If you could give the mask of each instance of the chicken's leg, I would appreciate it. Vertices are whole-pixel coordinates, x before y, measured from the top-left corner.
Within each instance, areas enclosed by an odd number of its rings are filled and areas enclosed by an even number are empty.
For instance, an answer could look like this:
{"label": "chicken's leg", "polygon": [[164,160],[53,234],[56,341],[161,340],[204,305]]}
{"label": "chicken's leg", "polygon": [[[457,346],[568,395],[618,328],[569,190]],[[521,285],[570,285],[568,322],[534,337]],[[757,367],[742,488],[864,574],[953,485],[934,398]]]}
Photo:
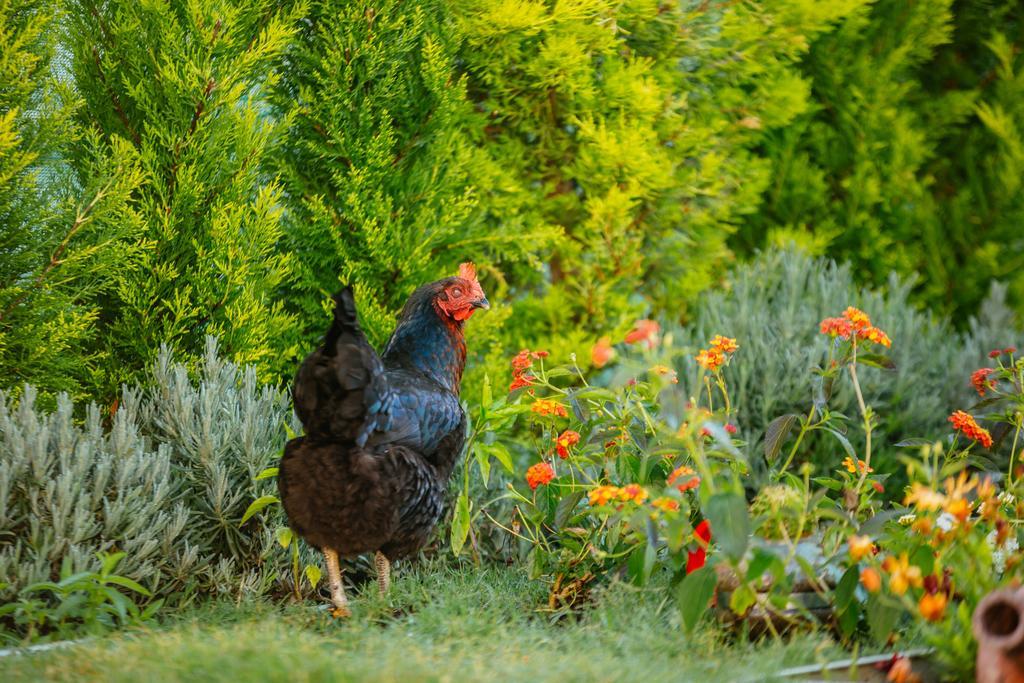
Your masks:
{"label": "chicken's leg", "polygon": [[333,617],[347,617],[351,616],[341,577],[341,572],[338,555],[336,551],[325,547],[323,551],[325,559],[331,596],[334,607],[331,613]]}
{"label": "chicken's leg", "polygon": [[377,574],[378,587],[381,595],[386,595],[389,589],[390,583],[390,562],[382,552],[377,551],[375,555],[375,563]]}

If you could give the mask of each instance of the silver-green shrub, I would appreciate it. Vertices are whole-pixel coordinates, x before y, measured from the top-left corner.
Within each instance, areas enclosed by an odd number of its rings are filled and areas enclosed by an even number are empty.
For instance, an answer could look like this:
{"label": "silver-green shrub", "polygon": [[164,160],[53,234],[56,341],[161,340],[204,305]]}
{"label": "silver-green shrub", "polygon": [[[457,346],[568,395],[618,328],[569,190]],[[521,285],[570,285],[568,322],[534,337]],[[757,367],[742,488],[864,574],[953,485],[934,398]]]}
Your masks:
{"label": "silver-green shrub", "polygon": [[70,399],[60,396],[55,412],[45,413],[35,406],[36,391],[28,386],[17,402],[0,393],[0,574],[9,585],[0,595],[6,601],[27,584],[55,577],[65,556],[71,557],[76,571],[94,567],[96,551],[118,549],[128,553],[117,570],[160,595],[186,597],[196,592],[238,594],[264,592],[285,570],[288,556],[273,544],[274,513],[257,516],[239,528],[241,518],[251,500],[273,489],[273,481],[254,481],[256,473],[276,463],[286,438],[285,424],[293,419],[287,391],[259,384],[252,368],[243,369],[218,357],[215,340],[209,339],[204,359],[193,374],[164,348],[158,357],[147,388],[123,388],[121,404],[107,428],[96,406],[89,406],[77,422]]}
{"label": "silver-green shrub", "polygon": [[[850,304],[864,310],[893,340],[889,353],[897,368],[891,372],[864,366],[859,373],[866,400],[879,414],[882,449],[906,437],[934,437],[945,433],[945,418],[955,409],[969,407],[973,402],[969,373],[984,364],[988,350],[1022,341],[1005,300],[1005,289],[997,284],[965,333],[958,333],[949,322],[916,308],[909,300],[914,283],[892,276],[884,292],[860,287],[850,267],[788,250],[771,250],[734,270],[725,288],[708,293],[698,303],[692,324],[672,334],[677,343],[693,350],[704,347],[715,333],[737,338],[741,349],[726,372],[741,431],[756,456],[767,423],[786,412],[806,413],[814,398],[812,367],[822,362],[829,339],[818,332],[822,318],[840,315]],[[840,382],[829,406],[857,421],[857,407],[848,381]],[[693,392],[698,374],[691,355],[679,380]],[[854,446],[860,448],[858,429],[851,429]],[[812,440],[805,455],[812,455],[817,442]]]}

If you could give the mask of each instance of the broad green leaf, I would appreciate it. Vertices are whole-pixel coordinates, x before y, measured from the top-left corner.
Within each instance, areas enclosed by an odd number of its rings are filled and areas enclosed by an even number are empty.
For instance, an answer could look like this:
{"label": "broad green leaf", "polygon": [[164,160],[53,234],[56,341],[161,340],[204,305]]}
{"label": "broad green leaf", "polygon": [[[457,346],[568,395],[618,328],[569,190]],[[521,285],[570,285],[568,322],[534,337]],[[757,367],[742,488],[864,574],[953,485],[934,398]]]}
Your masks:
{"label": "broad green leaf", "polygon": [[312,588],[316,588],[322,577],[322,573],[319,566],[312,564],[307,564],[304,569],[304,573]]}
{"label": "broad green leaf", "polygon": [[450,540],[453,554],[458,555],[464,545],[468,535],[470,522],[470,506],[467,494],[464,490],[460,494],[456,504],[451,525]]}
{"label": "broad green leaf", "polygon": [[766,429],[764,443],[764,452],[767,463],[773,463],[792,428],[799,422],[800,416],[793,414],[786,414],[776,418],[770,423]]}
{"label": "broad green leaf", "polygon": [[707,610],[716,587],[717,577],[712,567],[707,565],[687,575],[676,588],[675,595],[677,604],[687,631],[691,631],[695,627]]}
{"label": "broad green leaf", "polygon": [[847,609],[855,594],[855,591],[859,581],[859,566],[855,564],[847,569],[836,586],[834,594],[835,604],[836,611],[841,613]]}
{"label": "broad green leaf", "polygon": [[287,549],[292,541],[293,539],[293,531],[288,527],[281,526],[275,530],[275,536],[277,541],[283,548]]}
{"label": "broad green leaf", "polygon": [[239,526],[243,525],[247,521],[254,515],[268,506],[275,503],[279,503],[280,501],[276,496],[270,495],[264,495],[253,501],[248,507],[243,516]]}
{"label": "broad green leaf", "polygon": [[900,613],[898,608],[884,600],[880,594],[871,594],[868,598],[866,608],[867,621],[873,637],[879,642],[886,642],[892,634],[894,628]]}
{"label": "broad green leaf", "polygon": [[755,591],[747,584],[741,584],[732,594],[729,601],[729,606],[733,613],[739,616],[743,615],[756,603],[757,597]]}
{"label": "broad green leaf", "polygon": [[727,555],[736,560],[741,559],[748,545],[750,532],[750,523],[746,501],[742,495],[732,492],[720,492],[711,496],[705,508],[706,515],[710,523],[713,542]]}

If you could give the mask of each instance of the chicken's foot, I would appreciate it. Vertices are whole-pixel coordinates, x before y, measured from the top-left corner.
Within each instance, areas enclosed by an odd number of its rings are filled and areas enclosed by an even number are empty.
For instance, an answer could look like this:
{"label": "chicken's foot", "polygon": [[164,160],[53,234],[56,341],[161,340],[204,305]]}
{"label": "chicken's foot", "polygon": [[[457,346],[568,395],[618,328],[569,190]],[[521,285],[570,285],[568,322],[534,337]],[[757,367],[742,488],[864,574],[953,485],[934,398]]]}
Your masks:
{"label": "chicken's foot", "polygon": [[377,574],[377,578],[379,591],[382,596],[386,595],[390,586],[390,562],[382,552],[377,551],[375,555],[375,563]]}
{"label": "chicken's foot", "polygon": [[348,617],[352,615],[348,605],[348,601],[344,591],[338,554],[335,550],[325,547],[323,550],[327,571],[331,597],[334,608],[331,612],[332,616],[337,617]]}

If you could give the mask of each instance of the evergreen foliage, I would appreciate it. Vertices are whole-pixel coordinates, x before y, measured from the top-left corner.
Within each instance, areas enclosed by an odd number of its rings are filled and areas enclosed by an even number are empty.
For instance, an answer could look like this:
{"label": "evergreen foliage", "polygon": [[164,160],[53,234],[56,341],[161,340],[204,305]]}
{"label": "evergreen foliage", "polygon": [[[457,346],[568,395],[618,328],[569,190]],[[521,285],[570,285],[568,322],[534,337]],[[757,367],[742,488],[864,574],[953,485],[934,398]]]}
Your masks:
{"label": "evergreen foliage", "polygon": [[1021,127],[1024,123],[1024,66],[1019,47],[1024,34],[1024,14],[1019,3],[881,0],[844,18],[838,29],[816,41],[802,67],[811,84],[814,106],[786,127],[769,133],[763,145],[777,179],[765,196],[764,211],[750,216],[736,243],[743,249],[795,239],[852,262],[863,279],[881,286],[893,270],[905,276],[919,273],[913,296],[965,322],[986,294],[991,278],[1007,278],[1014,293],[1024,292],[1021,173]]}
{"label": "evergreen foliage", "polygon": [[521,212],[565,231],[546,273],[551,286],[524,301],[517,314],[525,329],[559,329],[569,322],[599,331],[616,324],[627,311],[635,314],[652,305],[679,318],[696,294],[710,285],[730,257],[724,241],[742,215],[754,210],[769,178],[767,165],[750,152],[763,127],[784,125],[807,106],[807,88],[793,67],[807,46],[807,37],[823,30],[859,3],[784,2],[770,10],[760,5],[713,2],[670,4],[645,1],[610,3],[600,0],[563,3],[458,1],[452,5],[466,42],[462,53],[470,78],[470,96],[488,120],[482,142],[510,168],[524,190]]}
{"label": "evergreen foliage", "polygon": [[287,191],[283,199],[288,207],[286,244],[297,266],[297,277],[288,298],[302,322],[306,347],[323,332],[327,299],[343,283],[351,283],[356,291],[362,324],[372,342],[381,344],[394,326],[395,315],[415,286],[453,274],[461,261],[478,261],[482,273],[499,279],[486,282],[500,287],[499,264],[531,258],[551,242],[556,231],[526,219],[518,210],[519,188],[502,163],[473,141],[483,123],[466,96],[465,81],[454,68],[459,36],[452,33],[445,2],[420,3],[325,0],[314,3],[291,50],[274,95],[275,111],[290,127],[270,166],[280,172]]}
{"label": "evergreen foliage", "polygon": [[[15,390],[23,382],[32,380],[48,403],[53,392],[66,391],[79,398],[89,394],[104,351],[94,343],[100,311],[94,300],[112,290],[116,268],[133,253],[121,240],[136,229],[136,215],[126,202],[142,178],[135,152],[117,140],[106,143],[74,121],[79,102],[73,92],[55,73],[54,57],[61,37],[60,18],[52,3],[25,0],[0,2],[0,375],[3,386]],[[61,160],[71,152],[80,156],[80,173],[70,173]]]}
{"label": "evergreen foliage", "polygon": [[95,405],[88,407],[83,424],[75,424],[72,401],[62,394],[53,413],[35,405],[36,390],[29,386],[17,403],[7,395],[0,396],[0,571],[9,584],[0,595],[6,600],[27,584],[55,578],[64,558],[70,558],[74,572],[93,568],[96,551],[121,550],[127,553],[117,572],[139,582],[160,596],[184,599],[195,593],[236,595],[265,593],[277,578],[287,582],[287,558],[274,551],[273,528],[257,517],[238,527],[248,504],[271,488],[273,482],[255,480],[255,475],[276,461],[286,439],[286,426],[292,418],[287,392],[258,383],[254,368],[243,369],[220,358],[215,341],[209,338],[199,374],[195,377],[164,348],[153,367],[148,389],[126,388],[108,429]]}
{"label": "evergreen foliage", "polygon": [[[289,332],[295,319],[283,310],[278,291],[291,274],[292,258],[277,247],[281,234],[280,188],[262,175],[261,167],[277,125],[265,115],[265,90],[275,82],[274,66],[288,44],[303,6],[281,9],[278,3],[261,0],[149,3],[72,0],[69,9],[69,42],[74,80],[83,100],[78,119],[111,146],[129,146],[137,155],[145,179],[130,199],[139,223],[129,238],[134,254],[118,263],[113,287],[95,300],[102,324],[96,343],[109,357],[101,376],[100,395],[112,396],[121,382],[136,382],[164,342],[188,358],[198,357],[205,334],[219,336],[224,352],[270,376],[290,368],[295,356]],[[85,160],[76,154],[69,161],[81,174],[87,172]]]}

